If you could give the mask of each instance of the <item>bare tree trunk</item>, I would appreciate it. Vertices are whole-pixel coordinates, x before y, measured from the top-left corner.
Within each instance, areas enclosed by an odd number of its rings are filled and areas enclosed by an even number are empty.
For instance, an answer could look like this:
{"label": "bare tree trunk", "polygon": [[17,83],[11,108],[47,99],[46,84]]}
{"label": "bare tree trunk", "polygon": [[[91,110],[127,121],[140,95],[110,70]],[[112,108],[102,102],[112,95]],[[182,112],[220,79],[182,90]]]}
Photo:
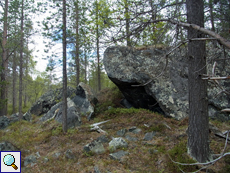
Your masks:
{"label": "bare tree trunk", "polygon": [[80,67],[79,52],[79,10],[78,5],[79,1],[78,0],[73,4],[75,4],[76,20],[76,56],[75,60],[76,68],[76,84],[78,85],[80,82]]}
{"label": "bare tree trunk", "polygon": [[8,0],[5,0],[4,18],[3,27],[3,31],[2,48],[2,54],[1,75],[1,96],[0,112],[0,116],[6,115],[7,114],[6,109],[6,104],[7,100],[6,93],[6,76],[8,64],[7,55],[7,50],[6,46],[7,42],[7,27],[8,9]]}
{"label": "bare tree trunk", "polygon": [[130,22],[129,9],[128,0],[126,0],[124,1],[125,5],[125,13],[126,27],[126,38],[127,46],[131,46],[131,41],[129,33],[130,35]]}
{"label": "bare tree trunk", "polygon": [[98,25],[99,17],[98,7],[98,3],[96,0],[96,39],[97,55],[97,70],[98,74],[97,72],[98,77],[97,75],[98,79],[98,91],[102,90],[101,89],[101,81],[100,70],[101,72],[100,67],[100,62],[99,47],[99,23]]}
{"label": "bare tree trunk", "polygon": [[63,0],[63,39],[62,37],[63,41],[63,113],[62,111],[63,119],[62,125],[63,129],[63,133],[66,133],[67,131],[67,78],[66,61],[66,48],[67,44],[66,39],[66,0]]}
{"label": "bare tree trunk", "polygon": [[22,85],[23,69],[23,43],[24,45],[23,41],[24,33],[23,35],[24,30],[23,32],[24,27],[23,29],[24,17],[24,1],[22,0],[21,18],[21,33],[20,48],[20,67],[19,82],[19,119],[22,119],[23,118],[22,109]]}
{"label": "bare tree trunk", "polygon": [[[206,74],[206,68],[205,41],[192,41],[188,43],[189,72],[188,82],[189,90],[189,116],[188,139],[188,153],[199,162],[205,162],[209,161],[210,157],[209,140],[209,127],[208,110],[207,87],[207,81],[201,79],[201,74]],[[190,23],[196,24],[202,27],[204,26],[204,4],[203,0],[186,0],[187,12],[187,22]],[[189,27],[188,32],[188,39],[195,38],[202,38],[203,34],[199,31]]]}
{"label": "bare tree trunk", "polygon": [[[28,100],[27,95],[27,84],[28,86],[27,82],[24,82],[24,107],[27,107],[27,98]],[[25,68],[26,68],[25,73],[25,80],[28,80],[28,64],[29,58],[27,53],[26,57],[26,61]],[[27,48],[29,51],[28,42],[28,37],[27,40]]]}
{"label": "bare tree trunk", "polygon": [[85,72],[84,77],[85,75],[85,84],[87,84],[87,57],[86,52],[85,50],[84,59]]}
{"label": "bare tree trunk", "polygon": [[16,113],[16,95],[17,97],[16,86],[17,79],[16,70],[16,51],[14,51],[13,64],[13,82],[12,80],[13,85],[12,98],[13,103],[12,107],[14,107],[12,109],[12,113]]}
{"label": "bare tree trunk", "polygon": [[210,16],[211,26],[212,26],[211,30],[215,32],[214,20],[213,9],[213,0],[209,0]]}

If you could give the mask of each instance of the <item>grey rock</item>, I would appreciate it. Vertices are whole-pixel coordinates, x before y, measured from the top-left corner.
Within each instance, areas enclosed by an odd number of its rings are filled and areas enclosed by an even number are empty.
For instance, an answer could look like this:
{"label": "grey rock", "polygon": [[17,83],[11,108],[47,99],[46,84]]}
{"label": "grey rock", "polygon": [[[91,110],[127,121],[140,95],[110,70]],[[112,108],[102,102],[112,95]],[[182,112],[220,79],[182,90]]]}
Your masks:
{"label": "grey rock", "polygon": [[145,141],[151,141],[156,133],[154,132],[149,132],[147,133],[146,133],[143,139]]}
{"label": "grey rock", "polygon": [[97,154],[101,154],[105,152],[105,149],[102,143],[95,140],[96,141],[94,141],[90,143],[85,146],[84,146],[83,150],[88,153],[91,152]]}
{"label": "grey rock", "polygon": [[49,159],[45,157],[43,161],[45,163],[46,163],[50,160]]}
{"label": "grey rock", "polygon": [[118,138],[114,138],[109,142],[109,146],[110,150],[114,151],[118,148],[127,148],[128,146],[128,144],[123,138],[119,137]]}
{"label": "grey rock", "polygon": [[72,100],[75,104],[77,107],[80,113],[88,117],[88,119],[93,118],[94,108],[98,101],[92,89],[87,85],[81,82],[80,82],[78,86],[77,85],[76,95]]}
{"label": "grey rock", "polygon": [[52,154],[53,158],[60,158],[58,157],[62,154],[60,152],[56,152],[58,153],[54,153],[53,156]]}
{"label": "grey rock", "polygon": [[32,116],[30,112],[26,112],[23,116],[23,119],[30,122],[32,121]]}
{"label": "grey rock", "polygon": [[133,137],[127,134],[125,137],[127,140],[135,142],[139,140],[135,137]]}
{"label": "grey rock", "polygon": [[101,173],[98,167],[99,166],[94,166],[94,173]]}
{"label": "grey rock", "polygon": [[19,113],[17,112],[18,113],[13,114],[9,117],[10,123],[13,123],[19,120]]}
{"label": "grey rock", "polygon": [[30,164],[32,167],[35,163],[36,165],[37,159],[35,155],[30,155],[26,157],[25,156],[24,165],[25,166],[26,166]]}
{"label": "grey rock", "polygon": [[[87,85],[81,82],[78,86],[76,90],[72,93],[71,97],[67,98],[67,128],[71,128],[73,127],[80,126],[82,122],[81,121],[81,116],[87,116],[89,120],[93,118],[94,112],[94,108],[98,101],[93,92],[91,88]],[[53,119],[55,119],[57,122],[62,123],[62,114],[63,110],[62,107],[63,103],[59,102],[51,107],[51,108],[44,116],[40,118],[39,123]]]}
{"label": "grey rock", "polygon": [[0,145],[0,151],[18,151],[19,149],[9,142],[5,141],[3,142],[1,142]]}
{"label": "grey rock", "polygon": [[0,116],[0,129],[4,129],[9,126],[10,122],[10,121],[7,116],[3,115],[5,116]]}
{"label": "grey rock", "polygon": [[65,157],[68,159],[72,159],[70,160],[75,159],[75,155],[73,153],[71,149],[68,149],[65,153]]}
{"label": "grey rock", "polygon": [[60,102],[58,103],[52,107],[51,108],[51,109],[38,120],[41,122],[43,122],[54,118],[57,114],[60,109],[62,109],[62,102]]}
{"label": "grey rock", "polygon": [[128,129],[120,129],[122,130],[117,131],[117,135],[122,137],[126,134],[127,130]]}
{"label": "grey rock", "polygon": [[[126,100],[135,108],[143,108],[158,112],[168,117],[172,117],[179,120],[188,116],[188,111],[189,107],[188,100],[188,60],[185,49],[181,49],[180,51],[175,51],[169,55],[166,69],[162,75],[157,77],[161,73],[167,63],[163,55],[171,49],[167,48],[160,50],[155,48],[151,48],[144,50],[136,50],[138,49],[122,46],[113,46],[107,48],[104,53],[104,57],[103,62],[108,76],[118,87],[123,94]],[[212,117],[217,118],[218,112],[224,108],[230,107],[229,97],[224,94],[215,98],[214,96],[218,94],[220,90],[210,83],[208,89],[209,108],[213,107]],[[215,69],[216,75],[223,76],[227,76],[230,72],[230,61],[218,61]],[[227,90],[230,91],[230,81],[223,80],[225,81],[220,81],[221,85]],[[213,64],[213,60],[209,59],[206,61],[210,64],[207,64],[208,74],[211,74]],[[227,113],[221,113],[220,119],[225,120],[230,118]],[[217,54],[217,50],[212,49],[206,54],[209,55]],[[218,57],[224,57],[223,53],[220,51]],[[132,86],[146,83],[148,84],[136,87]],[[226,116],[226,119],[222,118]],[[211,115],[210,110],[209,113]]]}
{"label": "grey rock", "polygon": [[37,158],[40,158],[41,157],[39,153],[40,152],[36,152],[35,154]]}
{"label": "grey rock", "polygon": [[[38,116],[48,112],[51,108],[53,106],[62,100],[63,94],[63,90],[64,89],[61,88],[57,89],[51,90],[46,93],[39,98],[37,102],[33,104],[29,111],[30,113]],[[68,86],[67,89],[67,97],[68,97],[72,98],[73,94],[77,91],[73,88]]]}
{"label": "grey rock", "polygon": [[[68,98],[67,103],[69,105],[67,109],[67,127],[68,129],[71,128],[78,126],[82,125],[81,124],[81,119],[80,114],[77,109],[75,105],[72,105],[73,101]],[[58,122],[61,123],[63,122],[63,117],[62,115],[63,109],[64,108],[60,107],[58,112],[57,113],[57,114],[54,119]],[[70,106],[72,107],[69,107]]]}
{"label": "grey rock", "polygon": [[109,138],[105,135],[101,135],[103,136],[100,136],[95,140],[102,143],[108,143],[109,142]]}
{"label": "grey rock", "polygon": [[134,126],[134,127],[129,128],[128,131],[134,133],[135,134],[139,134],[141,131],[142,130],[138,128]]}
{"label": "grey rock", "polygon": [[158,150],[154,149],[150,149],[148,150],[149,154],[154,154],[160,152]]}
{"label": "grey rock", "polygon": [[122,157],[130,153],[127,152],[122,150],[121,151],[117,151],[119,152],[109,154],[110,157],[115,160],[121,160]]}
{"label": "grey rock", "polygon": [[127,99],[122,99],[120,103],[122,105],[127,108],[129,108],[133,107],[131,103],[129,103]]}

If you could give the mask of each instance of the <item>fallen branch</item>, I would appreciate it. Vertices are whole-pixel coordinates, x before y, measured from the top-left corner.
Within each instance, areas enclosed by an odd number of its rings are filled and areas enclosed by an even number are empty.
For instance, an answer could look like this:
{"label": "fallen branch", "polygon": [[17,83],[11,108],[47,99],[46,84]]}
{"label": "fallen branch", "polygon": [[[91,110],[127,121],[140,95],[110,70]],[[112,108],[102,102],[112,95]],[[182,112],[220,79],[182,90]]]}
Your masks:
{"label": "fallen branch", "polygon": [[226,108],[226,109],[221,110],[221,112],[230,112],[230,108]]}
{"label": "fallen branch", "polygon": [[105,131],[103,130],[98,126],[109,121],[111,120],[105,120],[107,121],[98,122],[100,123],[95,123],[89,126],[91,127],[90,131],[97,131],[99,133],[109,134]]}
{"label": "fallen branch", "polygon": [[230,76],[225,76],[227,77],[207,77],[201,78],[204,80],[223,80],[230,79]]}

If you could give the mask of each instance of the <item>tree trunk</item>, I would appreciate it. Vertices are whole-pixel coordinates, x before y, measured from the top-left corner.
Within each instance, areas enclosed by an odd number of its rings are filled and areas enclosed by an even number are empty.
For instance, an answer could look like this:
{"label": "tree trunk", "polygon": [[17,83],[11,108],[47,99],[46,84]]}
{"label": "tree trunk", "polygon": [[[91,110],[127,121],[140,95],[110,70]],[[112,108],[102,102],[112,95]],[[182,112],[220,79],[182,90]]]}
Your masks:
{"label": "tree trunk", "polygon": [[129,9],[128,0],[126,0],[124,1],[125,7],[125,13],[126,27],[126,38],[127,46],[131,46],[131,42],[130,35],[129,36],[130,32],[130,25],[129,21],[130,23]]}
{"label": "tree trunk", "polygon": [[62,42],[63,46],[63,109],[62,113],[63,117],[63,123],[62,121],[63,132],[66,133],[67,131],[67,78],[66,61],[66,48],[67,44],[66,39],[66,0],[63,0],[63,36],[62,40],[63,38],[63,44]]}
{"label": "tree trunk", "polygon": [[23,32],[24,27],[23,29],[24,17],[24,11],[23,13],[24,7],[24,1],[22,0],[21,18],[21,33],[20,48],[20,67],[19,82],[19,119],[22,119],[23,118],[22,109],[22,84],[23,68],[23,43],[24,45],[23,41],[24,33],[23,35],[24,30]]}
{"label": "tree trunk", "polygon": [[85,50],[84,59],[85,72],[84,77],[85,75],[85,84],[87,84],[87,57],[86,52]]}
{"label": "tree trunk", "polygon": [[6,115],[7,114],[6,109],[6,104],[7,100],[6,95],[6,88],[7,90],[6,83],[6,76],[8,64],[7,57],[7,50],[6,46],[7,42],[7,27],[8,9],[8,0],[5,0],[4,18],[3,25],[3,30],[2,47],[2,56],[1,73],[1,92],[0,109],[0,116]]}
{"label": "tree trunk", "polygon": [[98,7],[98,3],[96,0],[96,39],[97,55],[97,69],[98,85],[98,91],[102,90],[101,89],[101,83],[100,68],[100,62],[99,47],[99,23],[98,25],[99,21],[99,14]]}
{"label": "tree trunk", "polygon": [[212,26],[211,30],[215,32],[214,20],[213,9],[213,0],[209,0],[210,16],[211,26]]}
{"label": "tree trunk", "polygon": [[76,68],[76,84],[78,85],[80,82],[80,67],[79,52],[79,13],[78,2],[79,4],[78,0],[73,4],[75,4],[76,18],[76,56],[75,60]]}
{"label": "tree trunk", "polygon": [[[188,83],[189,88],[189,116],[188,139],[188,153],[195,159],[199,162],[205,162],[209,161],[210,157],[209,140],[209,127],[208,110],[207,87],[207,80],[201,80],[201,74],[207,74],[206,69],[205,41],[190,41],[188,44],[189,71]],[[187,19],[188,23],[196,24],[202,27],[204,26],[204,4],[203,0],[186,0],[187,12]],[[203,38],[203,34],[199,31],[189,27],[188,32],[188,39],[195,38]]]}
{"label": "tree trunk", "polygon": [[12,104],[13,109],[12,107],[12,113],[16,113],[16,95],[17,97],[16,87],[17,77],[16,72],[17,74],[16,69],[16,51],[14,51],[13,64],[13,79],[12,83],[13,85],[12,98],[13,106]]}
{"label": "tree trunk", "polygon": [[[28,100],[27,95],[27,85],[28,85],[26,81],[28,80],[28,60],[29,62],[28,52],[26,55],[26,62],[25,66],[26,70],[25,68],[24,82],[23,87],[24,93],[23,91],[24,95],[24,105],[22,106],[27,107],[27,98]],[[28,37],[27,40],[27,50],[29,50],[28,43]]]}

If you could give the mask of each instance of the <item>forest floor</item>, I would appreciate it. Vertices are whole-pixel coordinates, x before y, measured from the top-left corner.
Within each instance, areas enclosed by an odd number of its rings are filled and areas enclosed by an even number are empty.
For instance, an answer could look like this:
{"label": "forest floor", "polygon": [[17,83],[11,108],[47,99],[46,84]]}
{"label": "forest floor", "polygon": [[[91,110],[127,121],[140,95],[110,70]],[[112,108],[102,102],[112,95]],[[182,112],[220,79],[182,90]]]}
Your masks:
{"label": "forest floor", "polygon": [[[198,170],[201,166],[180,166],[173,163],[170,157],[176,162],[191,163],[195,162],[187,154],[186,143],[187,145],[187,136],[186,132],[188,125],[188,118],[180,121],[170,118],[166,118],[159,114],[140,109],[129,109],[121,108],[119,104],[120,95],[118,90],[104,89],[98,97],[99,103],[96,108],[96,117],[91,121],[87,121],[87,118],[82,118],[83,125],[69,130],[66,134],[63,134],[61,125],[53,121],[41,125],[36,123],[40,117],[33,116],[33,123],[27,121],[15,122],[7,128],[0,131],[0,141],[7,141],[12,143],[22,151],[22,166],[26,156],[39,152],[40,156],[35,165],[23,167],[23,173],[74,173],[93,173],[95,168],[98,167],[101,173],[126,173],[130,172],[139,173],[175,173],[183,171],[186,172],[192,172]],[[128,148],[121,149],[130,153],[125,156],[119,161],[109,157],[110,152],[108,144],[103,144],[107,151],[102,154],[87,153],[83,151],[83,147],[103,134],[94,131],[90,131],[90,124],[103,121],[110,120],[100,127],[109,134],[108,137],[118,137],[116,132],[122,129],[127,129],[135,126],[143,131],[135,135],[139,140],[135,142],[126,140],[128,144]],[[223,173],[230,172],[230,156],[226,156],[202,172],[216,172]],[[210,130],[210,147],[213,153],[219,154],[223,151],[225,143],[225,139],[218,137]],[[230,129],[230,122],[220,122],[210,120],[210,122],[222,132]],[[144,145],[143,140],[145,133],[153,131],[156,133],[149,145]],[[71,149],[75,157],[74,159],[67,159],[64,154],[69,149]],[[54,157],[54,153],[62,153],[58,158]],[[230,152],[230,146],[228,143],[226,152]],[[43,162],[46,157],[50,161]],[[108,110],[108,106],[114,107]]]}

